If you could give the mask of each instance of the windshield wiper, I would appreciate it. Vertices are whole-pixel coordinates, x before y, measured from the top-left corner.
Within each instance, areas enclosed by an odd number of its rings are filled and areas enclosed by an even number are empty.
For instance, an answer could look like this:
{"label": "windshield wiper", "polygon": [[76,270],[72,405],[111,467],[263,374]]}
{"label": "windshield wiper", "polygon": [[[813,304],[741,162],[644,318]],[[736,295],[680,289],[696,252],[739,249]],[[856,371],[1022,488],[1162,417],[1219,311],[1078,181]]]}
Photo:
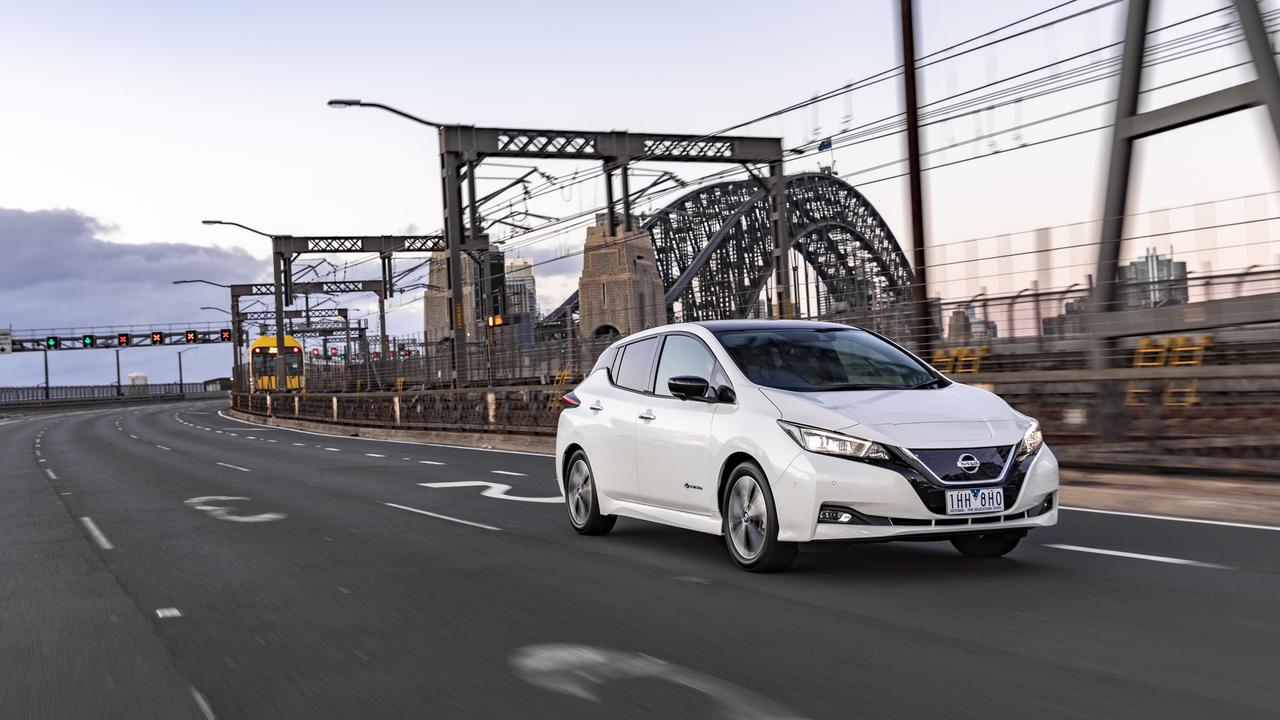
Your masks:
{"label": "windshield wiper", "polygon": [[905,389],[922,389],[934,385],[941,386],[942,378],[936,377],[924,382],[906,387]]}

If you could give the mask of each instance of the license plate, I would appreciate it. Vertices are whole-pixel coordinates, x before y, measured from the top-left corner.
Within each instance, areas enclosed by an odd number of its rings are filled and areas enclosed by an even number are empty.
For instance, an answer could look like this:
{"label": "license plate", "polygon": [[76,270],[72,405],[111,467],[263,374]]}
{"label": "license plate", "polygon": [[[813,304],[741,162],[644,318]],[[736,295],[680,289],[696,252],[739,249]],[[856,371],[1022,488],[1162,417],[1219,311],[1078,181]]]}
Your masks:
{"label": "license plate", "polygon": [[985,513],[1003,511],[1004,507],[1003,488],[973,488],[975,489],[952,490],[946,490],[946,515],[959,515]]}

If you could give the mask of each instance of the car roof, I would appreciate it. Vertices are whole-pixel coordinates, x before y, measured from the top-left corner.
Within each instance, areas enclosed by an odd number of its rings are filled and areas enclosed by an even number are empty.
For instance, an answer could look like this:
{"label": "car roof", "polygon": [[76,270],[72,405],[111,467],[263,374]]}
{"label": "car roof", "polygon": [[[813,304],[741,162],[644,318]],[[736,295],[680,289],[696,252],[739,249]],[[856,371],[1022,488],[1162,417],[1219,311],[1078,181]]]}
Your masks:
{"label": "car roof", "polygon": [[854,326],[838,323],[815,321],[776,319],[744,319],[742,320],[715,320],[692,323],[703,327],[712,332],[735,331],[767,330],[806,329],[826,328],[835,329],[841,328],[850,329],[859,329]]}

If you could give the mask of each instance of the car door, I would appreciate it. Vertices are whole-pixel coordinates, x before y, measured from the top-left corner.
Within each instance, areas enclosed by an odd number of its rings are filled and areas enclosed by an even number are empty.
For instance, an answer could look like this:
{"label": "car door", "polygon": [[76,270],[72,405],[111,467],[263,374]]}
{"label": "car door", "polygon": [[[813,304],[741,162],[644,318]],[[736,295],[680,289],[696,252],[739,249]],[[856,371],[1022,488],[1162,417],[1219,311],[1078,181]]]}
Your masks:
{"label": "car door", "polygon": [[691,334],[672,333],[665,336],[656,367],[652,394],[640,400],[636,438],[637,460],[637,480],[642,499],[646,504],[709,515],[716,509],[716,471],[711,466],[711,451],[708,447],[717,404],[709,401],[682,400],[673,396],[667,386],[669,378],[679,376],[695,376],[704,378],[714,387],[727,382],[714,357],[703,342]]}
{"label": "car door", "polygon": [[584,434],[584,443],[598,486],[606,496],[618,500],[637,501],[641,499],[637,486],[635,436],[638,422],[638,402],[645,397],[651,383],[653,363],[661,338],[651,337],[623,345],[607,376],[597,383],[594,391],[578,395],[584,410],[592,415],[591,432]]}

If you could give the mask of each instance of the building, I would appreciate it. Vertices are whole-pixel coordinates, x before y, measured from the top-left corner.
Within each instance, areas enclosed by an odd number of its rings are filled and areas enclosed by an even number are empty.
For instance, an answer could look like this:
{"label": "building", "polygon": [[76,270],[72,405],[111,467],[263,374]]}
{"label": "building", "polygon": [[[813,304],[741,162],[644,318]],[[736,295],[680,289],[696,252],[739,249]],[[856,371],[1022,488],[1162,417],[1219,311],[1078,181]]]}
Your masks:
{"label": "building", "polygon": [[507,325],[514,334],[514,342],[520,346],[534,342],[536,326],[541,317],[538,306],[535,277],[533,271],[533,261],[528,258],[512,258],[506,260],[505,267],[506,310],[505,321]]}
{"label": "building", "polygon": [[654,245],[649,232],[641,228],[626,233],[619,227],[613,236],[609,236],[606,216],[597,215],[595,226],[588,228],[579,287],[579,307],[580,327],[583,338],[627,335],[648,328],[666,324],[668,320],[662,280],[656,265]]}
{"label": "building", "polygon": [[1116,301],[1120,310],[1128,310],[1152,308],[1166,305],[1188,303],[1189,297],[1186,263],[1174,261],[1171,257],[1160,255],[1153,249],[1148,249],[1146,256],[1118,268],[1116,294]]}

